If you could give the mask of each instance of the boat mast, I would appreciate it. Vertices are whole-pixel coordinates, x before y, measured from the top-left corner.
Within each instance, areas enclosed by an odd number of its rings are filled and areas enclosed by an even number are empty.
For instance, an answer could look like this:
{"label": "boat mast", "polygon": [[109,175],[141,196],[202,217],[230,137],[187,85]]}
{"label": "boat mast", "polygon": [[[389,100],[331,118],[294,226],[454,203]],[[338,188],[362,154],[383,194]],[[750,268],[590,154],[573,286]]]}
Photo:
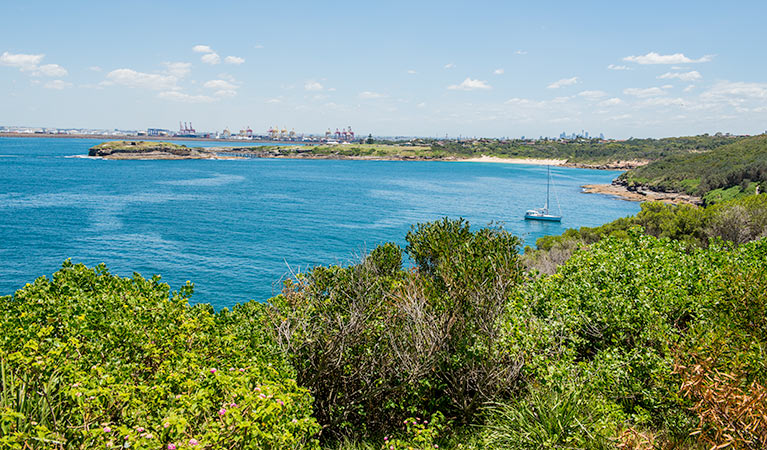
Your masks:
{"label": "boat mast", "polygon": [[547,194],[546,203],[544,209],[545,214],[548,214],[549,199],[550,183],[550,166],[547,165]]}

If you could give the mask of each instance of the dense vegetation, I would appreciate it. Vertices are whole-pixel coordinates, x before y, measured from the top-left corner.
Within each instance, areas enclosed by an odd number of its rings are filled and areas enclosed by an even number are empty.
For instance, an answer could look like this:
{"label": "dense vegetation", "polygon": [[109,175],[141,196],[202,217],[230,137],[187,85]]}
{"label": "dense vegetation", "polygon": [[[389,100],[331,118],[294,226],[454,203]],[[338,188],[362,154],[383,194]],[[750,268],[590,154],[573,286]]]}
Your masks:
{"label": "dense vegetation", "polygon": [[699,135],[701,136],[680,137],[657,139],[631,139],[623,141],[604,141],[597,139],[579,139],[563,141],[553,140],[537,140],[533,141],[519,140],[502,141],[485,139],[476,141],[460,142],[450,141],[432,143],[432,150],[467,157],[486,155],[503,157],[564,159],[571,163],[579,163],[600,165],[620,161],[653,161],[673,155],[710,151],[719,147],[743,139],[739,137]]}
{"label": "dense vegetation", "polygon": [[684,192],[692,195],[701,196],[709,203],[729,199],[742,194],[753,194],[757,184],[761,184],[762,193],[767,185],[767,136],[761,135],[737,141],[714,149],[710,152],[674,154],[623,174],[619,177],[619,181],[632,188],[637,186],[648,187],[652,190],[670,192]]}
{"label": "dense vegetation", "polygon": [[[767,194],[705,208],[651,204],[635,217],[541,241],[539,252],[550,251],[566,240],[580,240],[550,275],[527,269],[517,238],[498,228],[471,229],[466,221],[446,219],[413,227],[404,250],[393,244],[380,245],[356,265],[317,267],[288,281],[282,294],[263,304],[251,302],[214,313],[207,305],[189,306],[190,285],[173,294],[159,279],[119,278],[100,267],[92,269],[68,263],[50,280],[42,278],[0,302],[0,349],[2,392],[0,399],[0,448],[89,448],[128,445],[132,448],[385,448],[389,449],[492,448],[763,448],[767,445],[767,265]],[[403,267],[404,255],[412,260],[412,269]]]}

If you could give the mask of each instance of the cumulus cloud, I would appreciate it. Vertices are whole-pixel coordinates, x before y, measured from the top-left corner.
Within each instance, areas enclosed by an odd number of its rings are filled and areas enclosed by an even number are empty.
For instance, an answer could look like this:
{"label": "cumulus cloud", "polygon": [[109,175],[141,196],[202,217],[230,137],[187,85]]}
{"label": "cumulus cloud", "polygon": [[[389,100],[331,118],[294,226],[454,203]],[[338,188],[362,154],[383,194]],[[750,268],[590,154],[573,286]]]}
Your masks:
{"label": "cumulus cloud", "polygon": [[606,67],[610,70],[631,70],[631,68],[625,65],[620,65],[610,64]]}
{"label": "cumulus cloud", "polygon": [[615,106],[623,103],[623,102],[620,98],[614,97],[613,98],[607,99],[598,103],[599,106],[604,106],[602,107],[611,106]]}
{"label": "cumulus cloud", "polygon": [[307,91],[319,91],[323,90],[323,86],[319,82],[311,80],[308,80],[304,85],[304,89]]}
{"label": "cumulus cloud", "polygon": [[375,99],[384,98],[385,96],[386,95],[380,93],[369,91],[364,91],[358,94],[358,98],[363,99]]}
{"label": "cumulus cloud", "polygon": [[205,88],[221,90],[236,90],[237,86],[231,82],[224,80],[219,79],[215,80],[211,80],[204,83],[203,85]]}
{"label": "cumulus cloud", "polygon": [[234,56],[227,56],[224,60],[225,63],[229,64],[233,64],[237,65],[241,64],[245,62],[245,59],[240,57]]}
{"label": "cumulus cloud", "polygon": [[492,72],[496,75],[500,75],[505,73],[503,72],[505,72],[503,68],[499,68],[497,69],[496,69]]}
{"label": "cumulus cloud", "polygon": [[767,83],[758,83],[738,82],[720,81],[701,94],[702,99],[710,101],[724,101],[734,105],[738,104],[751,100],[763,101],[767,100]]}
{"label": "cumulus cloud", "polygon": [[62,90],[67,88],[72,87],[72,83],[66,82],[62,80],[53,80],[48,82],[43,85],[44,88],[58,90]]}
{"label": "cumulus cloud", "polygon": [[663,79],[679,79],[683,81],[695,81],[701,79],[702,75],[697,71],[692,71],[688,72],[668,72],[661,75],[656,78]]}
{"label": "cumulus cloud", "polygon": [[188,75],[191,71],[191,63],[179,62],[167,62],[163,64],[167,67],[166,68],[165,72],[170,75],[174,76],[180,79]]}
{"label": "cumulus cloud", "polygon": [[219,64],[221,60],[220,56],[216,53],[206,53],[201,57],[201,61],[204,63],[208,64],[213,65]]}
{"label": "cumulus cloud", "polygon": [[586,91],[582,91],[577,94],[579,97],[583,97],[590,100],[596,100],[603,97],[607,96],[607,93],[603,91],[599,90],[584,90]]}
{"label": "cumulus cloud", "polygon": [[186,103],[208,103],[216,100],[212,97],[204,95],[192,95],[176,91],[166,91],[158,94],[158,98],[179,102]]}
{"label": "cumulus cloud", "polygon": [[221,98],[229,98],[233,97],[237,95],[237,91],[232,89],[224,89],[213,92],[215,96]]}
{"label": "cumulus cloud", "polygon": [[413,75],[418,73],[414,70],[410,69],[411,70],[407,70],[407,73]]}
{"label": "cumulus cloud", "polygon": [[692,59],[686,56],[682,53],[678,53],[666,55],[662,55],[655,52],[650,52],[645,55],[633,56],[628,56],[622,59],[625,61],[632,62],[644,65],[649,64],[675,64],[698,63],[708,62],[712,60],[713,56],[711,55],[706,55],[698,59]]}
{"label": "cumulus cloud", "polygon": [[34,76],[60,77],[67,76],[69,72],[64,68],[56,64],[46,64],[37,67],[32,74]]}
{"label": "cumulus cloud", "polygon": [[44,57],[44,54],[13,54],[8,52],[4,52],[0,57],[0,65],[17,68],[23,71],[28,71],[35,70]]}
{"label": "cumulus cloud", "polygon": [[173,75],[157,74],[145,73],[125,68],[110,71],[106,76],[106,80],[100,84],[105,85],[119,85],[134,88],[141,88],[153,90],[178,90],[177,82],[178,78]]}
{"label": "cumulus cloud", "polygon": [[467,91],[476,90],[488,90],[492,88],[486,81],[472,79],[468,76],[464,81],[459,84],[453,85],[448,86],[447,89],[452,90],[463,90]]}
{"label": "cumulus cloud", "polygon": [[210,46],[206,45],[196,45],[191,49],[195,52],[202,53],[214,53],[214,52]]}
{"label": "cumulus cloud", "polygon": [[444,66],[444,69],[450,69],[455,68],[455,64],[453,63],[449,63]]}
{"label": "cumulus cloud", "polygon": [[570,78],[564,78],[554,82],[547,86],[547,88],[552,89],[556,89],[565,86],[573,85],[577,83],[578,83],[578,77],[574,77]]}
{"label": "cumulus cloud", "polygon": [[656,96],[662,95],[665,93],[662,87],[652,87],[650,88],[628,88],[623,90],[624,94],[634,96],[640,98]]}

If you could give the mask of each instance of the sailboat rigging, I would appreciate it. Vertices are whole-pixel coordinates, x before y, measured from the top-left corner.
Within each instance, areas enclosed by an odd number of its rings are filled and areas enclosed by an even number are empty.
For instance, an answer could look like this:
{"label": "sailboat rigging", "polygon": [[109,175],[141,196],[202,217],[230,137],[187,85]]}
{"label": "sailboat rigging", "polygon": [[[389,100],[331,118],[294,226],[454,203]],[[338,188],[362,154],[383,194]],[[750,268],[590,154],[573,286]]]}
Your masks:
{"label": "sailboat rigging", "polygon": [[551,214],[549,209],[550,199],[550,192],[552,189],[551,183],[552,179],[551,180],[550,166],[547,166],[547,185],[546,202],[543,208],[533,209],[526,211],[525,216],[525,220],[536,220],[560,222],[562,218],[560,205],[555,192],[554,194],[557,201],[557,206],[559,211],[559,215]]}

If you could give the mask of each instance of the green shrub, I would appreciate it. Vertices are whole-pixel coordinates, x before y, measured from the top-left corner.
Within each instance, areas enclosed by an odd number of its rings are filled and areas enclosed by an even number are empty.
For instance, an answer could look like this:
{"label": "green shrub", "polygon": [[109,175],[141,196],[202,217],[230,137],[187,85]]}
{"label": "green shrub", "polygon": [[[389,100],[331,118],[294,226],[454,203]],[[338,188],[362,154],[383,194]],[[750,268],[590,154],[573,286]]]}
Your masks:
{"label": "green shrub", "polygon": [[225,443],[228,448],[307,448],[315,446],[316,422],[311,416],[311,396],[294,382],[292,370],[273,354],[273,345],[249,326],[262,323],[263,308],[253,303],[216,314],[209,305],[189,306],[188,299],[192,292],[190,283],[171,295],[168,286],[160,283],[158,277],[147,280],[136,274],[130,279],[111,275],[103,265],[92,269],[68,263],[49,280],[41,277],[12,296],[0,298],[0,359],[2,363],[2,444],[13,447],[50,445],[55,448],[87,448],[130,445],[134,449],[181,448],[219,448]]}
{"label": "green shrub", "polygon": [[329,436],[383,434],[406,417],[442,411],[468,422],[483,403],[513,388],[521,364],[516,356],[501,346],[501,320],[511,293],[522,279],[517,253],[518,239],[499,229],[483,229],[473,232],[464,220],[445,220],[416,226],[408,235],[408,254],[416,264],[416,271],[401,270],[401,250],[390,243],[375,250],[359,264],[348,267],[317,267],[287,283],[283,294],[271,300],[275,336],[296,369],[299,383],[309,388],[315,398],[315,414]]}

